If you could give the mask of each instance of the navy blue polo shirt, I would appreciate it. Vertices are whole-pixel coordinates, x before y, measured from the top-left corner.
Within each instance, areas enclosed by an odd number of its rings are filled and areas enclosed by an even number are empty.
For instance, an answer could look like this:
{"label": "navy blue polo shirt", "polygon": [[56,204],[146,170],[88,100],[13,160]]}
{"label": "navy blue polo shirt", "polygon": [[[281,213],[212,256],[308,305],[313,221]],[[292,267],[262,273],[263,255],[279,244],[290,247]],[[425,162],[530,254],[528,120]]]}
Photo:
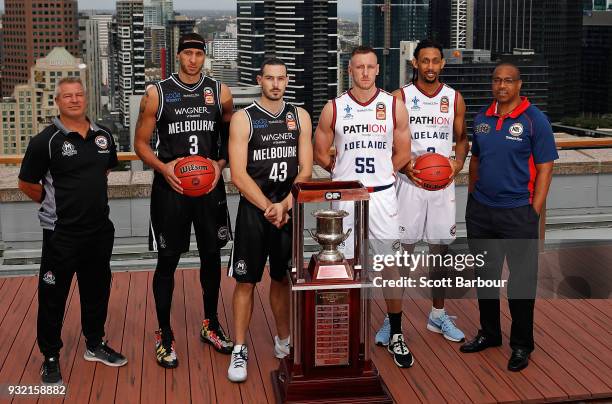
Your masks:
{"label": "navy blue polo shirt", "polygon": [[472,195],[479,202],[488,206],[502,208],[513,208],[532,204],[536,174],[536,165],[559,159],[551,126],[545,114],[529,102],[527,98],[523,97],[521,104],[508,114],[501,116],[497,113],[497,102],[493,102],[487,109],[483,109],[474,119],[474,129],[471,152],[479,159],[478,178]]}
{"label": "navy blue polo shirt", "polygon": [[45,191],[44,198],[38,213],[42,228],[77,235],[94,233],[109,225],[109,209],[107,195],[107,171],[118,164],[115,143],[109,130],[92,123],[85,139],[78,133],[69,131],[57,117],[52,124],[31,139],[23,159],[19,176],[22,181],[35,184],[41,182]]}

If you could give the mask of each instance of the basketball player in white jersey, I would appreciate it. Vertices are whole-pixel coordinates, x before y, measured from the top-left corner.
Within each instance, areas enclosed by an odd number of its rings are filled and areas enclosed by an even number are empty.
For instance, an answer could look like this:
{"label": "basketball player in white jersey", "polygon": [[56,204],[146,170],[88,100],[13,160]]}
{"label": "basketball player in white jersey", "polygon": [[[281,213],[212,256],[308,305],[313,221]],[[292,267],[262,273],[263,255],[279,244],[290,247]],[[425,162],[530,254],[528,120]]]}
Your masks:
{"label": "basketball player in white jersey", "polygon": [[[454,241],[456,231],[455,214],[456,214],[454,181],[444,189],[436,191],[430,191],[421,187],[422,181],[414,176],[419,171],[413,169],[415,159],[425,153],[432,152],[440,154],[448,158],[453,169],[452,178],[462,170],[469,146],[466,134],[465,115],[466,107],[462,96],[459,92],[441,83],[439,77],[445,63],[441,45],[431,40],[425,40],[420,42],[414,52],[413,64],[415,75],[413,82],[394,92],[394,96],[404,100],[409,116],[412,160],[407,169],[399,173],[396,188],[399,206],[404,208],[399,211],[399,221],[402,246],[405,252],[412,253],[417,242],[421,240],[428,242],[430,254],[447,254],[448,245]],[[433,305],[427,324],[427,329],[443,335],[446,339],[456,342],[464,340],[464,335],[444,309],[445,288],[432,288]],[[429,267],[430,279],[439,279],[449,277],[448,268]],[[386,319],[376,336],[376,343],[384,344],[389,327]],[[454,138],[456,142],[455,159],[451,158]]]}
{"label": "basketball player in white jersey", "polygon": [[[348,71],[352,79],[353,87],[345,93],[327,103],[322,112],[315,135],[315,159],[321,167],[330,172],[333,180],[348,181],[359,180],[370,191],[369,212],[369,239],[377,254],[384,245],[386,254],[393,254],[391,245],[399,246],[398,206],[394,187],[396,171],[410,163],[410,137],[408,127],[408,118],[404,103],[390,94],[377,88],[374,83],[379,70],[375,52],[371,47],[359,46],[352,53]],[[384,290],[391,326],[391,333],[387,341],[388,349],[398,367],[411,367],[414,361],[401,332],[401,295],[394,299],[391,291]],[[349,216],[344,219],[345,230],[353,226],[353,202],[338,202],[334,207],[349,212]],[[353,258],[353,234],[345,242],[345,258]],[[331,145],[335,145],[335,159],[330,153]]]}

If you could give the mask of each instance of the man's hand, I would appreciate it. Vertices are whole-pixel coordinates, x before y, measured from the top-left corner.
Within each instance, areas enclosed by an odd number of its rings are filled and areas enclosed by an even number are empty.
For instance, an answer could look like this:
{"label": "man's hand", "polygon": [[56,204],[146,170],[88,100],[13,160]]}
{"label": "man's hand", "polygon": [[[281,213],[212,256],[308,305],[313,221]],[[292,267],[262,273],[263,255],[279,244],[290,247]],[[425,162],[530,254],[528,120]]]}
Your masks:
{"label": "man's hand", "polygon": [[460,173],[464,166],[463,162],[460,162],[454,159],[448,158],[449,162],[452,169],[453,170],[449,177],[449,179],[454,179],[454,177]]}
{"label": "man's hand", "polygon": [[278,228],[280,228],[287,223],[288,219],[287,207],[282,203],[273,203],[266,209],[264,213],[264,217],[271,223]]}
{"label": "man's hand", "polygon": [[175,166],[183,157],[176,159],[163,165],[163,169],[160,172],[164,177],[168,184],[178,193],[183,194],[183,189],[180,180],[176,176],[174,172]]}
{"label": "man's hand", "polygon": [[222,173],[222,171],[220,167],[218,162],[214,160],[211,160],[213,164],[213,166],[215,170],[215,178],[212,185],[211,190],[216,188],[218,182],[221,177]]}
{"label": "man's hand", "polygon": [[420,170],[414,169],[415,161],[416,160],[412,159],[411,160],[404,168],[402,172],[409,177],[410,180],[417,186],[422,188],[422,185],[423,181],[415,176],[415,175],[420,173]]}

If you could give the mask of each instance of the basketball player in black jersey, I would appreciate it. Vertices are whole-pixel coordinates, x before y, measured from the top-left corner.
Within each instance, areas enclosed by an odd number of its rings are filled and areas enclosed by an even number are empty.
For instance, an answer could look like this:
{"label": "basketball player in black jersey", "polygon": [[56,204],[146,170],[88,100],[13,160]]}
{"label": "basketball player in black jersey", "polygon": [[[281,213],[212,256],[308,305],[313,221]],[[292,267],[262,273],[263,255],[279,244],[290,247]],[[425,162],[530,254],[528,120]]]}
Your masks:
{"label": "basketball player in black jersey", "polygon": [[263,92],[260,99],[234,115],[231,122],[229,149],[232,165],[232,180],[241,193],[236,222],[236,232],[230,270],[237,283],[233,298],[233,313],[235,329],[235,343],[227,377],[234,382],[245,381],[247,376],[247,356],[246,335],[252,314],[254,287],[261,280],[266,262],[269,257],[271,284],[269,297],[277,328],[274,351],[277,358],[282,358],[289,354],[289,287],[287,277],[291,252],[292,230],[288,213],[293,203],[290,191],[293,183],[308,180],[312,171],[311,121],[307,112],[303,109],[284,102],[283,97],[288,81],[287,68],[281,60],[274,58],[265,60],[257,78]]}
{"label": "basketball player in black jersey", "polygon": [[[217,316],[217,308],[220,280],[220,248],[226,244],[230,234],[224,183],[220,178],[221,170],[226,166],[227,140],[233,108],[232,94],[227,86],[201,73],[205,57],[205,42],[199,34],[189,33],[180,38],[178,52],[180,71],[148,88],[142,99],[135,137],[135,150],[143,162],[155,170],[151,196],[151,210],[150,249],[158,252],[158,260],[153,281],[153,288],[159,325],[160,329],[156,333],[156,358],[161,367],[172,368],[178,366],[170,320],[171,303],[174,286],[174,274],[181,254],[189,250],[191,226],[193,222],[201,262],[200,280],[203,291],[204,311],[205,316],[200,334],[202,340],[212,345],[217,351],[227,354],[231,353],[233,344],[221,328]],[[212,159],[215,167],[215,178],[212,191],[200,197],[189,197],[184,195],[180,182],[174,173],[174,167],[178,160],[189,155],[198,155]],[[150,141],[154,129],[158,130],[157,152],[151,150]]]}

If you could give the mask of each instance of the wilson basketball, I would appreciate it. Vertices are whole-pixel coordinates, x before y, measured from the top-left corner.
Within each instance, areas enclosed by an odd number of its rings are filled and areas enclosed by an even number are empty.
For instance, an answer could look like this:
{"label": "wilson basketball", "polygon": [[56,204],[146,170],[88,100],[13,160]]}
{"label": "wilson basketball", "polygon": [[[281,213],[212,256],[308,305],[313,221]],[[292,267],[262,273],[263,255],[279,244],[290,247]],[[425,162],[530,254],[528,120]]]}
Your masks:
{"label": "wilson basketball", "polygon": [[175,175],[179,178],[184,194],[188,196],[195,197],[201,196],[211,191],[215,176],[215,169],[211,160],[198,155],[185,158],[177,162],[174,168]]}
{"label": "wilson basketball", "polygon": [[421,171],[415,176],[423,181],[422,185],[424,189],[432,191],[443,189],[453,180],[449,178],[453,171],[449,161],[446,157],[436,153],[427,153],[418,157],[415,162],[414,169]]}

